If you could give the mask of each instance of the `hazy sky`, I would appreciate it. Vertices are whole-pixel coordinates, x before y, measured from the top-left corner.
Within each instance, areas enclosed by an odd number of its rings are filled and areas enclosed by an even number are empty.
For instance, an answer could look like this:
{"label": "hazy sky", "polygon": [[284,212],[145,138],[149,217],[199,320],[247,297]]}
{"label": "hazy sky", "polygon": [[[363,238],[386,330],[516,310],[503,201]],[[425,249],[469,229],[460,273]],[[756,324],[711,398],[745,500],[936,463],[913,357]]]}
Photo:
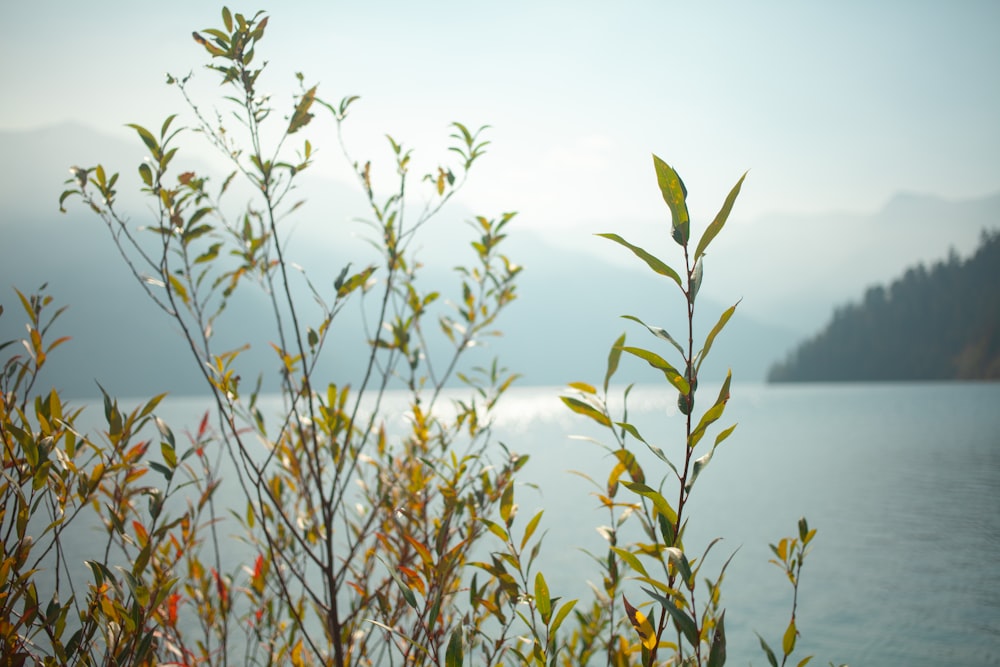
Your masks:
{"label": "hazy sky", "polygon": [[[347,129],[357,156],[383,150],[378,138],[386,132],[427,153],[440,146],[451,120],[492,125],[492,153],[463,197],[478,212],[522,211],[522,225],[608,229],[614,219],[659,217],[664,209],[655,189],[649,155],[653,151],[677,167],[689,186],[693,214],[710,218],[742,171],[751,170],[737,214],[748,218],[770,212],[873,211],[901,189],[962,199],[1000,190],[1000,5],[997,1],[677,2],[536,2],[274,2],[267,36],[261,47],[277,102],[290,98],[294,71],[301,71],[331,101],[353,93],[363,97]],[[164,85],[165,71],[211,80],[190,31],[220,25],[219,6],[200,0],[7,3],[0,10],[0,129],[32,128],[72,120],[131,140],[128,121],[156,127],[166,114],[184,109],[175,90]],[[334,151],[333,138],[318,136],[313,141]],[[231,8],[252,14],[256,5]]]}

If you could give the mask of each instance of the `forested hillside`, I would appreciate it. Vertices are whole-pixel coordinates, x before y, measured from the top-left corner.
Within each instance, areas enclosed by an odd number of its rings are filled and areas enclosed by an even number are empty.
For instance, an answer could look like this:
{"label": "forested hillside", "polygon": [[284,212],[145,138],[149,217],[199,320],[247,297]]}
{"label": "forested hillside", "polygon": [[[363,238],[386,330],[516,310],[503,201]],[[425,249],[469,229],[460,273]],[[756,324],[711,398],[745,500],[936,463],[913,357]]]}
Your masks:
{"label": "forested hillside", "polygon": [[983,232],[977,251],[963,261],[953,251],[946,261],[938,262],[928,269],[922,264],[909,269],[888,287],[874,286],[866,291],[863,301],[838,308],[826,328],[793,351],[785,361],[772,367],[768,375],[770,382],[968,379],[1000,379],[1000,231]]}

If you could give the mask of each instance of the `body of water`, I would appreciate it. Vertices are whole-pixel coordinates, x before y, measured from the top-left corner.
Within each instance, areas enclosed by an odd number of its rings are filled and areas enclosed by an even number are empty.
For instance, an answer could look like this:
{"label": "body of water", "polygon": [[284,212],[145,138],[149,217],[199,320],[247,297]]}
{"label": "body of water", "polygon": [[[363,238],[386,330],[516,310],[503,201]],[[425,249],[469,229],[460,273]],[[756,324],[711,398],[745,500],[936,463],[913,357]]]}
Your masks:
{"label": "body of water", "polygon": [[[755,631],[778,649],[791,611],[792,590],[783,572],[771,564],[768,544],[796,533],[798,517],[805,516],[818,533],[802,573],[797,621],[801,634],[795,661],[812,652],[815,664],[1000,666],[1000,384],[930,383],[926,384],[736,385],[720,428],[740,424],[700,476],[687,511],[690,521],[685,540],[690,555],[699,555],[711,538],[722,537],[705,567],[711,575],[737,549],[723,587],[730,665],[766,664]],[[558,399],[559,388],[514,388],[505,398],[497,424],[498,437],[514,451],[532,455],[517,493],[521,526],[540,508],[544,508],[545,545],[540,562],[554,597],[589,599],[588,579],[599,583],[600,574],[583,550],[607,552],[596,528],[607,521],[587,481],[569,471],[581,471],[604,483],[612,464],[598,445],[569,437],[573,434],[603,437],[587,420],[568,411]],[[630,398],[630,420],[677,464],[683,459],[683,427],[673,392],[639,387]],[[168,398],[157,412],[179,431],[206,408],[206,399]],[[667,470],[654,457],[642,456],[648,483],[654,486]],[[698,394],[706,403],[716,392],[705,385]],[[713,442],[717,428],[703,440],[700,449]]]}

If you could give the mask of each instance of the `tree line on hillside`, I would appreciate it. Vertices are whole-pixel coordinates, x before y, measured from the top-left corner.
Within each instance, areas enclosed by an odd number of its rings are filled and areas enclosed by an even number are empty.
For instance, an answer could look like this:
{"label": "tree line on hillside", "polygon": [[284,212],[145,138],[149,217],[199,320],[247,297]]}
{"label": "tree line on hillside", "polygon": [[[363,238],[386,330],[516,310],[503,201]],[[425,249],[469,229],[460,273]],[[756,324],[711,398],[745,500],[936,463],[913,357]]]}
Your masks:
{"label": "tree line on hillside", "polygon": [[837,308],[830,323],[817,335],[801,344],[783,361],[774,365],[767,374],[769,382],[977,379],[1000,379],[1000,230],[983,230],[977,251],[963,262],[952,249],[947,260],[937,262],[928,270],[922,263],[910,268],[887,288],[880,285],[869,287],[861,302]]}

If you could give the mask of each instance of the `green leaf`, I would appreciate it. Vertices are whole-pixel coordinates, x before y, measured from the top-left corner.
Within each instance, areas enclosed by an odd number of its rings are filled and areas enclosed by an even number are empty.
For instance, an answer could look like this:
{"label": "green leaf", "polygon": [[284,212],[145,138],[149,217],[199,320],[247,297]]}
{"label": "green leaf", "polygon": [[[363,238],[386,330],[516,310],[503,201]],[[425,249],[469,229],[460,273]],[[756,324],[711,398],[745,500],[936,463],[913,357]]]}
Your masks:
{"label": "green leaf", "polygon": [[610,427],[611,423],[608,417],[589,404],[579,399],[572,397],[561,396],[560,398],[568,408],[577,413],[588,417],[600,424],[604,426]]}
{"label": "green leaf", "polygon": [[150,167],[147,163],[144,162],[139,165],[138,169],[140,176],[142,180],[146,186],[151,187],[153,183],[152,171]]}
{"label": "green leaf", "polygon": [[707,337],[704,346],[697,356],[696,373],[700,370],[700,366],[708,354],[716,337],[723,329],[735,311],[741,300],[724,312],[717,323],[713,328]]}
{"label": "green leaf", "polygon": [[691,616],[671,602],[662,606],[669,613],[678,629],[681,631],[691,646],[694,647],[699,645],[699,634],[695,620]]}
{"label": "green leaf", "polygon": [[694,269],[690,284],[690,299],[691,303],[694,303],[701,286],[703,277],[703,263],[702,259],[698,259],[695,263]]}
{"label": "green leaf", "polygon": [[684,581],[690,583],[692,578],[690,564],[684,553],[680,548],[674,547],[667,547],[666,550],[669,560],[677,570]]}
{"label": "green leaf", "polygon": [[127,126],[132,128],[137,132],[144,143],[157,160],[159,160],[161,155],[160,148],[156,140],[148,130],[136,124],[127,124]]}
{"label": "green leaf", "polygon": [[549,630],[549,636],[555,636],[564,619],[571,611],[577,602],[575,599],[567,602],[560,607],[553,620]]}
{"label": "green leaf", "polygon": [[295,109],[287,130],[287,134],[294,134],[300,129],[308,124],[314,116],[309,110],[315,100],[317,88],[318,87],[314,86],[302,95]]}
{"label": "green leaf", "polygon": [[462,667],[464,660],[464,652],[462,638],[462,626],[460,625],[455,628],[450,637],[446,652],[446,667]]}
{"label": "green leaf", "polygon": [[627,481],[622,481],[622,485],[637,494],[647,498],[652,502],[657,511],[668,518],[671,523],[676,523],[677,519],[676,513],[667,501],[660,493],[648,486],[642,483]]}
{"label": "green leaf", "polygon": [[659,459],[668,465],[679,479],[680,475],[676,467],[668,458],[662,450],[662,449],[649,443],[644,443],[651,452]]}
{"label": "green leaf", "polygon": [[623,432],[626,432],[631,435],[639,441],[649,446],[645,440],[634,425],[629,423],[623,422],[615,422],[616,425],[623,429]]}
{"label": "green leaf", "polygon": [[767,658],[772,667],[778,667],[778,663],[775,654],[765,641],[762,636],[758,633],[757,634],[762,650],[764,651]]}
{"label": "green leaf", "polygon": [[623,471],[627,471],[633,482],[645,483],[644,473],[636,458],[632,452],[624,448],[620,448],[614,451],[615,458],[617,458]]}
{"label": "green leaf", "polygon": [[726,639],[724,625],[725,609],[720,616],[713,635],[707,667],[721,667],[725,664],[726,658]]}
{"label": "green leaf", "polygon": [[712,223],[708,226],[700,239],[695,252],[694,258],[696,263],[704,253],[710,243],[718,234],[724,226],[733,207],[747,173],[745,172],[728,195],[722,208],[716,216]]}
{"label": "green leaf", "polygon": [[728,370],[726,379],[721,387],[716,401],[711,408],[704,413],[696,427],[692,432],[688,441],[688,446],[693,449],[703,436],[707,428],[721,417],[723,413],[730,396],[731,374]]}
{"label": "green leaf", "polygon": [[520,547],[523,550],[536,529],[545,510],[540,510],[528,523],[525,529],[522,539]]}
{"label": "green leaf", "polygon": [[535,603],[544,623],[547,625],[551,617],[552,610],[549,589],[542,573],[538,572],[535,578],[534,587]]}
{"label": "green leaf", "polygon": [[504,490],[502,494],[500,508],[500,514],[507,527],[511,526],[513,507],[514,487],[513,483],[509,483]]}
{"label": "green leaf", "polygon": [[353,276],[337,288],[337,299],[345,297],[358,288],[364,286],[367,282],[369,278],[375,270],[374,265],[369,267]]}
{"label": "green leaf", "polygon": [[624,344],[626,336],[624,332],[615,342],[609,352],[607,364],[607,369],[604,381],[604,390],[607,392],[610,380],[618,368],[621,354],[621,348]]}
{"label": "green leaf", "polygon": [[503,527],[496,523],[484,518],[480,520],[486,525],[489,530],[506,543],[510,540],[508,533]]}
{"label": "green leaf", "polygon": [[651,366],[663,372],[667,380],[679,390],[682,394],[686,395],[690,393],[690,387],[686,379],[680,375],[676,369],[665,360],[658,355],[650,351],[641,348],[631,347],[622,347],[623,351],[638,357],[646,361]]}
{"label": "green leaf", "polygon": [[668,277],[672,279],[677,285],[683,289],[682,281],[679,274],[662,261],[643,249],[626,241],[618,235],[613,233],[604,233],[596,235],[611,240],[631,250],[635,255],[644,260],[649,267],[655,272]]}
{"label": "green leaf", "polygon": [[798,522],[799,535],[800,539],[804,545],[808,543],[815,531],[810,531],[805,517],[801,517]]}
{"label": "green leaf", "polygon": [[631,569],[645,577],[650,577],[639,559],[631,551],[614,546],[610,548],[624,561],[629,565]]}
{"label": "green leaf", "polygon": [[395,570],[387,565],[388,570],[391,577],[397,585],[408,605],[415,610],[418,609],[416,597],[411,589],[404,583]]}
{"label": "green leaf", "polygon": [[672,236],[677,243],[683,246],[687,245],[690,234],[690,223],[686,200],[687,191],[677,172],[661,159],[654,154],[653,159],[657,178],[657,182],[664,200],[670,209],[672,217]]}
{"label": "green leaf", "polygon": [[165,442],[161,442],[161,453],[167,467],[171,469],[176,468],[177,464],[177,459],[175,450],[169,443]]}
{"label": "green leaf", "polygon": [[672,344],[683,357],[684,355],[684,349],[666,330],[660,327],[650,326],[637,317],[630,315],[623,315],[622,317],[636,322],[643,326],[655,336]]}

